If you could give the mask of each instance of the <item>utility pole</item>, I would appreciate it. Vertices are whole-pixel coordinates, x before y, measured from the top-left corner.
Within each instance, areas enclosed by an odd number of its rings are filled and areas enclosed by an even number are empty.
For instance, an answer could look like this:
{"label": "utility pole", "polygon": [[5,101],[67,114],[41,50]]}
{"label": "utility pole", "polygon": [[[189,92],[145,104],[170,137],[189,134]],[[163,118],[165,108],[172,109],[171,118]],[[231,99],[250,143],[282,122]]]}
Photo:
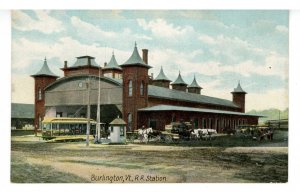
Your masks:
{"label": "utility pole", "polygon": [[278,125],[278,129],[280,129],[280,109],[279,111],[279,116]]}
{"label": "utility pole", "polygon": [[90,82],[90,77],[88,77],[87,86],[87,117],[88,121],[87,123],[86,138],[86,147],[90,146],[89,145],[89,141],[90,129],[90,91],[91,87]]}

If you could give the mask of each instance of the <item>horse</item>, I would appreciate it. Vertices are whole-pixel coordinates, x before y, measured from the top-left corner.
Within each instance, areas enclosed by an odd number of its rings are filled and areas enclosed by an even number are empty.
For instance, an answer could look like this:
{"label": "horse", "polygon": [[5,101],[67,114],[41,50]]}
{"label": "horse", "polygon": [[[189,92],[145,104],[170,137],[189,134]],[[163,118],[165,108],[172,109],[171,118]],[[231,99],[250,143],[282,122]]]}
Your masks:
{"label": "horse", "polygon": [[216,134],[217,134],[217,131],[214,129],[194,129],[192,133],[191,131],[191,135],[196,138],[199,139],[211,140],[211,135]]}
{"label": "horse", "polygon": [[151,127],[150,128],[142,129],[138,129],[138,135],[139,139],[142,143],[144,141],[148,142],[149,140],[148,135],[150,134],[148,133],[153,133],[153,131]]}

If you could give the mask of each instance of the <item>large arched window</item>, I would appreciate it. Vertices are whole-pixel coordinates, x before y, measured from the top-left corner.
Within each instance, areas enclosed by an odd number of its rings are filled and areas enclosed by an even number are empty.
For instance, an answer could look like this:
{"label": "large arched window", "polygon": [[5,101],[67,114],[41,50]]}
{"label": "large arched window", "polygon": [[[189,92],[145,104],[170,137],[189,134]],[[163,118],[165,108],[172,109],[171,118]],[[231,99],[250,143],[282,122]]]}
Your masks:
{"label": "large arched window", "polygon": [[129,80],[128,85],[128,96],[132,96],[132,80]]}
{"label": "large arched window", "polygon": [[140,95],[143,96],[144,94],[144,82],[142,81],[140,85]]}
{"label": "large arched window", "polygon": [[130,113],[128,113],[128,118],[127,116],[128,120],[127,118],[128,122],[128,131],[131,131],[132,127],[132,114]]}
{"label": "large arched window", "polygon": [[42,91],[40,87],[38,90],[38,100],[42,100]]}

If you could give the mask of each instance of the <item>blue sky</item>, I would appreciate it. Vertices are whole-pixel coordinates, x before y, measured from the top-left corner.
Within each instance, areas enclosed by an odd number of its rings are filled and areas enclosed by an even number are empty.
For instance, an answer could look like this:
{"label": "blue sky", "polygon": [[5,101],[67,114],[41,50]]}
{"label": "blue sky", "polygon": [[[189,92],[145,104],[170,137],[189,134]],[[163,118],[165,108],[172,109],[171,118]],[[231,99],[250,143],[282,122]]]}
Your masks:
{"label": "blue sky", "polygon": [[154,67],[148,72],[157,76],[161,66],[163,66],[165,73],[170,80],[175,80],[180,70],[184,80],[190,85],[195,74],[199,85],[203,88],[202,94],[228,99],[232,99],[230,93],[240,79],[242,87],[248,92],[246,99],[246,111],[253,109],[279,108],[284,110],[288,105],[288,79],[289,15],[288,11],[206,11],[188,10],[168,11],[164,10],[154,11],[115,10],[111,11],[34,11],[28,10],[24,11],[12,11],[12,102],[33,103],[33,79],[28,76],[39,70],[43,63],[43,58],[47,57],[48,64],[51,70],[58,75],[62,76],[61,68],[65,59],[70,65],[74,64],[77,56],[88,55],[96,57],[96,62],[102,66],[104,62],[109,60],[113,50],[119,64],[125,62],[130,56],[136,40],[139,50],[145,48],[149,49],[149,64]]}

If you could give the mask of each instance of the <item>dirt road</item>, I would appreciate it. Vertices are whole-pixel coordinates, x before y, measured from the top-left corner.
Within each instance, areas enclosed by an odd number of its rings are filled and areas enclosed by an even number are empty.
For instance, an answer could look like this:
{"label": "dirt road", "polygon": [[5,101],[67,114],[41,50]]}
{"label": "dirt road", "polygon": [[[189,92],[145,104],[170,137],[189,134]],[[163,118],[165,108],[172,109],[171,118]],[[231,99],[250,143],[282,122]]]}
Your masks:
{"label": "dirt road", "polygon": [[232,183],[249,182],[287,182],[288,152],[288,147],[208,147],[170,146],[143,144],[113,145],[101,145],[91,144],[89,148],[85,147],[85,143],[45,143],[34,136],[12,137],[11,169],[12,167],[11,178],[12,182],[39,183],[51,182],[49,183],[89,182],[112,183],[157,183],[161,182],[166,183],[176,183],[180,182],[197,183],[221,183],[228,182]]}

